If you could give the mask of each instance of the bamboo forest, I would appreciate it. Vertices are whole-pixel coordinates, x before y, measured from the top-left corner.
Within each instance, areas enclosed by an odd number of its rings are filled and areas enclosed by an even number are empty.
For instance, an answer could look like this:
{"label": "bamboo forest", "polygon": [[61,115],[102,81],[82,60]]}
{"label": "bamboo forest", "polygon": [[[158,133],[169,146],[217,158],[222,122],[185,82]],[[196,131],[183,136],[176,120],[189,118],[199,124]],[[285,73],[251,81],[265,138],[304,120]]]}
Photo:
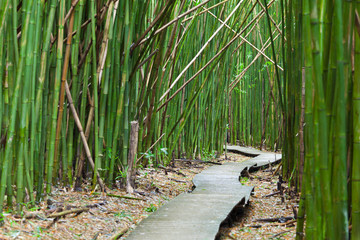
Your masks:
{"label": "bamboo forest", "polygon": [[[91,239],[86,237],[56,237],[54,231],[71,218],[55,216],[51,226],[44,227],[39,215],[32,221],[29,208],[40,212],[58,193],[64,197],[79,196],[83,199],[102,199],[146,204],[147,194],[154,194],[140,191],[139,183],[155,171],[167,174],[188,175],[183,168],[174,168],[175,164],[197,164],[210,169],[228,165],[224,162],[216,162],[220,156],[228,160],[232,146],[252,147],[269,153],[282,155],[280,163],[269,169],[292,194],[297,196],[293,228],[283,228],[293,232],[293,239],[360,239],[360,1],[350,0],[90,0],[0,0],[0,235],[0,239],[14,239],[27,231],[33,234],[18,239]],[[99,207],[87,205],[86,209],[65,208],[78,217]],[[120,227],[125,220],[135,225],[125,207],[123,212],[117,210]],[[120,234],[100,234],[102,239],[126,239]],[[201,239],[197,238],[138,238],[130,234],[129,239]],[[150,202],[144,209],[148,212],[160,211]],[[180,180],[167,176],[172,184],[192,180]],[[150,183],[149,188],[161,192],[161,188]],[[10,220],[19,225],[15,230],[10,228]],[[32,230],[21,230],[27,226],[22,220],[33,226]],[[227,239],[256,239],[251,237],[232,237]],[[261,188],[255,186],[255,193]]]}

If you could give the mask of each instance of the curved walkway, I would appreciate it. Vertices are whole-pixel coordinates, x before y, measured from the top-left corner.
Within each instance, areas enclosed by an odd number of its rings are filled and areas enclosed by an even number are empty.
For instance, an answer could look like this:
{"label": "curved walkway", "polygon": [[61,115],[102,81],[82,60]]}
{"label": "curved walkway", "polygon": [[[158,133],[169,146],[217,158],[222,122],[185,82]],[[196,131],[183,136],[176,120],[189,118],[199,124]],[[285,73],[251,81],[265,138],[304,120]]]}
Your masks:
{"label": "curved walkway", "polygon": [[128,237],[127,239],[144,240],[190,240],[199,239],[204,240],[215,239],[221,224],[236,205],[240,203],[246,205],[252,192],[254,187],[242,185],[239,181],[240,176],[242,172],[250,169],[268,165],[281,160],[281,154],[267,153],[255,149],[236,146],[227,146],[228,151],[235,152],[250,156],[257,156],[253,158],[240,163],[230,162],[210,167],[199,174],[193,179],[194,184],[196,187],[192,193],[184,193],[169,202],[141,222]]}

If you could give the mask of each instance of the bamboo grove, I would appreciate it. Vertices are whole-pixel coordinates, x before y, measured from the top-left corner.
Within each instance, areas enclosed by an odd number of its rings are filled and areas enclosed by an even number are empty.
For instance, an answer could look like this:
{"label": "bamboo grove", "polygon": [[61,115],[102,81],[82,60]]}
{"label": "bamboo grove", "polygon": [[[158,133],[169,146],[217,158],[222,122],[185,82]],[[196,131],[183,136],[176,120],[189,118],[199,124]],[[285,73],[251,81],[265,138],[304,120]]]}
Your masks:
{"label": "bamboo grove", "polygon": [[137,155],[134,160],[138,167],[149,165],[167,165],[175,158],[207,158],[215,153],[222,153],[225,142],[283,151],[282,169],[284,178],[301,193],[297,230],[297,238],[320,239],[360,239],[360,164],[360,102],[360,75],[358,67],[360,63],[360,5],[359,1],[263,0],[124,0],[71,0],[1,0],[0,6],[0,205],[5,209],[16,207],[19,212],[26,203],[34,204],[51,192],[53,186],[68,186],[78,190],[85,179],[101,186],[114,187],[127,169],[131,121],[138,121],[140,127]]}
{"label": "bamboo grove", "polygon": [[[111,187],[126,169],[129,144],[130,121],[137,120],[140,126],[137,165],[168,164],[172,158],[194,158],[222,151],[226,133],[229,110],[229,87],[232,81],[240,79],[237,66],[243,60],[241,48],[247,40],[241,35],[250,36],[259,30],[259,21],[265,19],[265,11],[250,1],[115,1],[29,1],[1,1],[1,92],[1,176],[0,205],[6,200],[10,208],[15,197],[19,209],[22,203],[39,201],[45,192],[50,194],[52,185],[68,185],[78,188],[86,174],[91,173],[94,182]],[[271,45],[268,39],[264,44],[264,50]]]}

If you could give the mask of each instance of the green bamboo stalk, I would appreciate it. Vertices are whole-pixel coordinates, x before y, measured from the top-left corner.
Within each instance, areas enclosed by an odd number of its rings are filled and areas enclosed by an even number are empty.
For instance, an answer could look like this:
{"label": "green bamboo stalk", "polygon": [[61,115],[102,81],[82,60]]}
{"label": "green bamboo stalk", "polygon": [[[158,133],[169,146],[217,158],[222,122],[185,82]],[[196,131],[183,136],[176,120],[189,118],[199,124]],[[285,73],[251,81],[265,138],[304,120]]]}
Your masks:
{"label": "green bamboo stalk", "polygon": [[[351,239],[355,239],[360,238],[360,229],[359,225],[360,221],[360,207],[358,203],[360,202],[360,172],[358,171],[360,168],[360,71],[356,68],[354,74],[352,106],[353,105],[353,144],[353,157],[351,185],[351,192],[352,196],[351,203],[352,210],[351,212],[352,224]],[[354,34],[355,42],[355,66],[359,66],[360,62],[360,16],[359,18],[360,10],[360,4],[359,1],[356,5],[356,9],[355,20],[357,29],[356,29]]]}
{"label": "green bamboo stalk", "polygon": [[49,159],[47,163],[47,177],[46,192],[49,194],[51,190],[51,187],[53,179],[54,170],[57,171],[56,164],[54,167],[55,151],[56,131],[58,111],[59,97],[60,93],[61,75],[62,66],[63,50],[63,41],[64,29],[65,5],[65,1],[63,0],[60,2],[59,25],[57,43],[56,71],[54,83],[54,88],[51,118],[51,124],[50,143],[48,155]]}
{"label": "green bamboo stalk", "polygon": [[40,31],[41,23],[43,18],[41,9],[43,8],[42,1],[38,0],[36,4],[35,31],[35,35],[33,55],[33,61],[32,65],[33,67],[32,71],[31,86],[31,112],[30,145],[30,169],[31,179],[36,183],[38,176],[39,167],[37,166],[38,162],[34,160],[36,155],[38,157],[39,143],[39,138],[35,136],[38,131],[36,124],[35,102],[36,86],[36,78],[38,75],[38,64],[39,54],[40,38],[42,31]]}
{"label": "green bamboo stalk", "polygon": [[5,21],[6,23],[7,12],[9,8],[9,0],[5,0],[7,1],[2,1],[1,5],[0,6],[0,35],[4,35]]}
{"label": "green bamboo stalk", "polygon": [[128,81],[129,67],[129,58],[131,42],[131,37],[130,18],[130,14],[129,3],[130,2],[126,1],[125,5],[124,27],[124,35],[125,41],[124,46],[125,52],[123,66],[121,74],[121,85],[120,92],[118,98],[116,111],[115,126],[112,145],[112,151],[110,169],[110,175],[109,180],[112,184],[113,181],[114,167],[116,163],[115,160],[117,152],[118,138],[120,130],[120,123],[123,112],[124,101],[127,101],[127,99],[124,99],[126,83]]}
{"label": "green bamboo stalk", "polygon": [[[79,62],[79,58],[78,58],[80,46],[79,48],[80,41],[81,27],[81,22],[83,13],[84,5],[84,0],[80,0],[75,9],[75,16],[74,29],[76,29],[77,34],[74,36],[72,49],[71,50],[71,57],[72,81],[71,96],[78,96],[79,94],[79,89],[80,85],[79,76],[80,75],[78,66]],[[71,185],[73,181],[72,172],[72,168],[74,157],[74,149],[76,145],[74,134],[74,124],[75,124],[73,116],[71,114],[69,122],[68,138],[67,151],[68,149],[67,155],[68,159],[67,160],[68,169],[67,170],[67,178]],[[77,105],[78,101],[77,97],[73,99],[75,107]]]}
{"label": "green bamboo stalk", "polygon": [[[112,30],[110,34],[110,29],[113,29],[113,23],[114,25],[113,17],[116,17],[116,11],[113,16],[113,10],[114,6],[113,2],[109,4],[108,12],[105,27],[102,45],[100,55],[100,64],[97,71],[98,72],[99,80],[101,83],[100,104],[99,123],[99,153],[103,155],[103,144],[105,140],[104,134],[105,130],[105,113],[108,99],[109,85],[109,73],[110,69],[109,62],[112,56],[108,56],[109,39],[113,37],[109,35],[113,32]],[[107,67],[104,75],[103,72],[105,63]],[[104,169],[104,166],[99,166],[100,168]],[[106,163],[106,161],[103,162]]]}
{"label": "green bamboo stalk", "polygon": [[[67,81],[67,75],[70,58],[70,54],[72,39],[72,35],[74,23],[74,11],[73,11],[70,16],[68,35],[66,43],[66,46],[64,62],[62,72],[60,89],[59,110],[57,119],[56,132],[55,138],[54,157],[54,165],[57,166],[58,158],[59,157],[58,152],[60,136],[61,126],[62,128],[63,116],[63,112],[65,96],[65,81]],[[74,5],[77,0],[73,0],[71,5]]]}
{"label": "green bamboo stalk", "polygon": [[[309,1],[303,1],[303,17],[304,21],[302,30],[304,35],[304,54],[305,88],[305,122],[306,124],[304,128],[305,134],[305,147],[306,151],[305,158],[305,170],[304,174],[305,188],[305,192],[302,194],[305,194],[306,218],[307,223],[306,226],[306,236],[309,238],[315,238],[315,220],[317,212],[315,207],[314,200],[313,178],[314,158],[314,150],[312,132],[313,134],[313,110],[312,106],[313,96],[313,83],[311,79],[312,74],[313,62],[313,58],[311,50],[310,45],[308,45],[311,41],[310,14],[310,10]],[[302,238],[302,236],[297,235],[297,238]]]}
{"label": "green bamboo stalk", "polygon": [[336,169],[333,174],[334,180],[337,184],[334,185],[333,197],[334,201],[333,212],[336,223],[334,228],[335,234],[335,238],[342,239],[349,239],[348,220],[348,204],[347,181],[347,158],[346,135],[347,128],[345,119],[346,113],[345,87],[344,66],[345,59],[344,58],[343,35],[343,2],[338,0],[334,0],[334,12],[335,38],[337,62],[336,63],[337,71],[336,80],[336,94],[337,98],[336,101],[337,103],[335,120],[336,124],[335,130],[334,163],[334,169]]}
{"label": "green bamboo stalk", "polygon": [[10,155],[14,141],[15,135],[15,131],[16,115],[20,92],[20,87],[22,83],[23,79],[21,74],[23,70],[25,65],[26,49],[27,44],[30,21],[30,15],[31,11],[29,10],[32,5],[32,0],[28,0],[25,4],[26,4],[27,8],[26,14],[24,22],[25,23],[21,40],[21,46],[19,63],[17,68],[17,72],[15,86],[12,99],[10,118],[10,122],[8,132],[3,163],[1,177],[0,202],[0,206],[3,206],[4,199],[7,183],[7,179],[9,164],[11,157]]}
{"label": "green bamboo stalk", "polygon": [[[12,36],[14,40],[13,45],[14,43],[15,66],[16,65],[17,65],[19,61],[19,52],[18,41],[16,41],[17,37],[18,15],[17,17],[17,0],[12,0]],[[25,9],[24,7],[23,10]]]}
{"label": "green bamboo stalk", "polygon": [[95,20],[95,4],[94,0],[91,0],[90,3],[91,24],[91,28],[92,50],[92,75],[93,93],[94,115],[94,158],[95,162],[94,177],[94,181],[96,181],[98,167],[100,166],[99,145],[99,136],[98,138],[99,131],[99,127],[98,120],[99,122],[98,103],[98,88],[97,67],[96,45]]}
{"label": "green bamboo stalk", "polygon": [[[5,44],[4,45],[0,45],[0,116],[4,116],[3,115],[5,111],[4,110],[3,89],[3,82],[4,76],[5,58],[4,48]],[[0,136],[2,136],[2,121],[3,121],[2,117],[0,117]],[[4,35],[1,35],[0,33],[0,42],[4,42]],[[2,152],[0,152],[0,160],[2,160]]]}

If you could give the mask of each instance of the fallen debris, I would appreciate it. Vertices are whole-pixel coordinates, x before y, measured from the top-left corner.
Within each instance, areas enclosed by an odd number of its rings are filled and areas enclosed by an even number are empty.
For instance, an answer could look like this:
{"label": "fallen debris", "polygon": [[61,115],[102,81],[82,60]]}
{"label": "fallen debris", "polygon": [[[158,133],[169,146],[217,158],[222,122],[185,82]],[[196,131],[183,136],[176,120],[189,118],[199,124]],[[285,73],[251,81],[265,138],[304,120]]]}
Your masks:
{"label": "fallen debris", "polygon": [[281,191],[279,191],[269,194],[263,196],[263,198],[270,197],[281,193]]}
{"label": "fallen debris", "polygon": [[284,223],[290,220],[292,220],[295,218],[291,217],[278,217],[276,218],[267,218],[261,219],[257,219],[253,222],[277,222]]}
{"label": "fallen debris", "polygon": [[[292,189],[282,187],[282,197],[277,184],[279,179],[278,175],[281,171],[276,174],[265,170],[259,170],[259,171],[249,173],[249,176],[244,183],[246,185],[256,186],[254,191],[254,195],[251,196],[249,205],[245,209],[234,221],[231,226],[225,228],[221,228],[222,233],[220,239],[221,240],[246,239],[268,239],[272,238],[279,239],[295,239],[296,231],[296,224],[297,210],[299,198],[298,194]],[[263,221],[257,222],[257,220],[272,220],[270,221]],[[288,218],[282,218],[277,216],[285,216]],[[278,165],[273,168],[279,169]],[[285,198],[283,203],[281,197]],[[279,222],[279,220],[284,221],[286,222]]]}
{"label": "fallen debris", "polygon": [[271,238],[275,238],[286,233],[290,232],[292,230],[286,230],[288,231],[283,231],[279,233],[272,236]]}
{"label": "fallen debris", "polygon": [[[133,197],[129,196],[124,196],[108,193],[106,193],[106,196],[118,198],[121,198],[135,200],[139,200],[144,201],[144,199],[140,198]],[[100,195],[103,193],[93,192],[92,195]]]}
{"label": "fallen debris", "polygon": [[51,214],[48,216],[46,217],[51,218],[56,218],[61,217],[74,213],[78,214],[77,215],[83,212],[85,212],[89,211],[89,208],[80,208],[76,209],[68,210],[64,211]]}
{"label": "fallen debris", "polygon": [[[96,240],[109,239],[117,234],[117,238],[125,239],[131,230],[152,211],[157,209],[162,205],[181,193],[186,192],[191,190],[193,186],[192,179],[197,173],[210,166],[199,161],[190,162],[181,162],[177,161],[176,166],[170,167],[165,167],[169,170],[166,175],[164,170],[160,168],[137,168],[135,182],[136,188],[133,194],[127,194],[125,189],[120,187],[120,181],[110,190],[106,193],[100,192],[93,192],[91,184],[93,178],[90,178],[81,185],[82,192],[71,191],[69,186],[54,187],[51,196],[38,204],[36,208],[31,209],[26,206],[24,208],[23,214],[19,215],[9,212],[4,212],[4,224],[1,228],[0,235],[0,239],[12,239],[16,238],[21,239],[78,239],[80,235],[82,239],[89,239]],[[72,214],[77,217],[67,217],[71,214],[57,217],[67,211],[85,208],[90,209],[78,215],[74,212]],[[247,158],[237,155],[238,162]],[[125,227],[127,230],[120,234]]]}
{"label": "fallen debris", "polygon": [[129,227],[125,227],[121,229],[112,236],[111,235],[110,240],[114,240],[118,239],[126,233],[129,229]]}

